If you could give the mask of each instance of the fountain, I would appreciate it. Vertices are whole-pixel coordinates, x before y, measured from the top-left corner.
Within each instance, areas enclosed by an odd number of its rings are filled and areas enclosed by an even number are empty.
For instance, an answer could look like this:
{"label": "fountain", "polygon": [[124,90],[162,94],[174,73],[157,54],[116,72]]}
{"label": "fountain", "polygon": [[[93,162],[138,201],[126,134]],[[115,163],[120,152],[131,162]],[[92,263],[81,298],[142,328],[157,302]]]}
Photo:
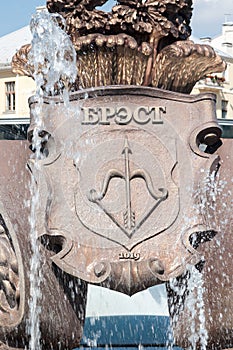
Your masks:
{"label": "fountain", "polygon": [[174,330],[175,343],[187,349],[224,349],[233,346],[233,323],[229,296],[232,290],[231,263],[231,220],[232,197],[230,190],[232,179],[230,152],[233,142],[221,142],[221,129],[217,123],[215,111],[215,96],[211,94],[190,95],[192,88],[199,79],[210,73],[222,72],[226,65],[210,46],[195,44],[189,40],[192,0],[131,1],[119,0],[109,13],[95,8],[107,1],[47,0],[47,10],[32,19],[33,42],[25,46],[14,56],[12,63],[13,71],[33,77],[37,84],[36,95],[29,100],[31,119],[28,135],[31,152],[26,141],[1,141],[0,221],[1,249],[0,339],[4,349],[71,349],[80,345],[85,317],[87,283],[98,285],[131,295],[163,282],[167,285],[169,308]]}

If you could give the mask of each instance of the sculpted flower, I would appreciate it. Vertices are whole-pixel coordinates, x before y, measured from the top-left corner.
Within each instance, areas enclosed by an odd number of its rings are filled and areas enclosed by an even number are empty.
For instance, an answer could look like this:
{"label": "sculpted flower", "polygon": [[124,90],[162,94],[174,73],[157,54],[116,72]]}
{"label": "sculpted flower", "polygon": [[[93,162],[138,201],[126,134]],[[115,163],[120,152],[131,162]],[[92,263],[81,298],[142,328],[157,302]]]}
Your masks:
{"label": "sculpted flower", "polygon": [[66,0],[57,0],[55,1],[51,0],[47,0],[47,7],[50,13],[54,13],[56,12],[60,14],[65,18],[66,22],[66,32],[74,34],[72,33],[78,32],[78,35],[82,35],[88,32],[92,33],[97,31],[99,32],[103,31],[107,22],[108,22],[109,16],[105,11],[95,10],[95,7],[103,5],[107,0],[92,0],[94,1],[86,0],[76,0],[72,1]]}
{"label": "sculpted flower", "polygon": [[47,7],[50,13],[58,12],[66,19],[67,27],[67,31],[70,33],[77,31],[80,36],[89,33],[99,32],[107,34],[110,31],[115,34],[122,32],[129,34],[135,34],[146,35],[157,32],[157,36],[166,36],[170,35],[177,39],[185,39],[192,33],[189,25],[192,12],[192,0],[119,0],[117,5],[112,8],[112,12],[108,13],[94,9],[104,4],[107,0],[47,0]]}
{"label": "sculpted flower", "polygon": [[123,31],[127,31],[133,33],[137,32],[143,34],[151,34],[152,32],[156,32],[158,36],[166,36],[170,34],[175,38],[186,39],[191,34],[191,30],[189,26],[191,15],[191,0],[165,0],[161,1],[153,0],[118,0],[119,4],[112,8],[112,16],[109,25],[112,26],[117,26]]}

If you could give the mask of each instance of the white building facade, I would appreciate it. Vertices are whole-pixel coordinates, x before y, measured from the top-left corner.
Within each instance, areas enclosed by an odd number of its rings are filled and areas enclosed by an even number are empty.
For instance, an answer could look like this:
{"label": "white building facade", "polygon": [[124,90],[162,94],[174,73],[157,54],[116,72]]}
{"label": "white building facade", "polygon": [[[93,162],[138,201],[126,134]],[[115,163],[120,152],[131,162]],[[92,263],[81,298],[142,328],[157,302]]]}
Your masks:
{"label": "white building facade", "polygon": [[233,137],[233,22],[227,22],[222,25],[222,33],[214,38],[201,38],[200,40],[204,45],[204,43],[212,46],[215,50],[225,61],[227,65],[226,71],[222,73],[213,74],[208,76],[204,79],[200,80],[196,85],[192,93],[213,92],[216,96],[216,111],[217,117],[223,129],[223,136],[228,138],[229,137]]}

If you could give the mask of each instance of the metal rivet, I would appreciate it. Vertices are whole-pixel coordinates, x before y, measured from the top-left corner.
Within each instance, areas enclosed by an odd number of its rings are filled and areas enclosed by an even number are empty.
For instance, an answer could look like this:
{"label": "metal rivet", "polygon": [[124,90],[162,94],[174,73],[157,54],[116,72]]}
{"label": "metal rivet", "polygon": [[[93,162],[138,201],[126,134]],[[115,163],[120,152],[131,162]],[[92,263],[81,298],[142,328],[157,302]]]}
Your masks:
{"label": "metal rivet", "polygon": [[156,259],[151,259],[150,263],[150,267],[153,272],[161,275],[164,274],[165,269],[163,264],[160,260],[155,258]]}
{"label": "metal rivet", "polygon": [[106,264],[102,262],[101,263],[97,263],[94,267],[94,272],[97,277],[101,277],[102,276],[106,273],[107,269]]}

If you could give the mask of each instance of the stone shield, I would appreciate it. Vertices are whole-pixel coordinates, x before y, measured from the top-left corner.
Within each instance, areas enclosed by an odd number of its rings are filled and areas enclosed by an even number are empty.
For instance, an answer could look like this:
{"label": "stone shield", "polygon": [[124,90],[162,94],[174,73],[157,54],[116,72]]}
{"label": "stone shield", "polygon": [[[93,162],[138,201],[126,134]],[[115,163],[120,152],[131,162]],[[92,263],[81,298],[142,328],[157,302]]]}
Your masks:
{"label": "stone shield", "polygon": [[214,95],[206,94],[191,96],[145,87],[113,86],[115,87],[92,89],[70,94],[70,102],[67,107],[59,98],[45,98],[42,103],[32,98],[30,102],[31,114],[31,123],[29,135],[38,127],[35,116],[35,110],[39,108],[42,117],[39,128],[39,133],[43,139],[44,155],[35,168],[31,159],[29,165],[38,184],[40,197],[38,208],[37,234],[54,253],[51,260],[63,270],[86,281],[108,287],[131,295],[138,291],[181,274],[188,263],[196,264],[202,259],[195,249],[194,238],[201,235],[204,242],[216,230],[208,215],[201,210],[201,203],[209,198],[208,178],[216,176],[219,158],[215,151],[219,142],[221,131],[216,121]]}

